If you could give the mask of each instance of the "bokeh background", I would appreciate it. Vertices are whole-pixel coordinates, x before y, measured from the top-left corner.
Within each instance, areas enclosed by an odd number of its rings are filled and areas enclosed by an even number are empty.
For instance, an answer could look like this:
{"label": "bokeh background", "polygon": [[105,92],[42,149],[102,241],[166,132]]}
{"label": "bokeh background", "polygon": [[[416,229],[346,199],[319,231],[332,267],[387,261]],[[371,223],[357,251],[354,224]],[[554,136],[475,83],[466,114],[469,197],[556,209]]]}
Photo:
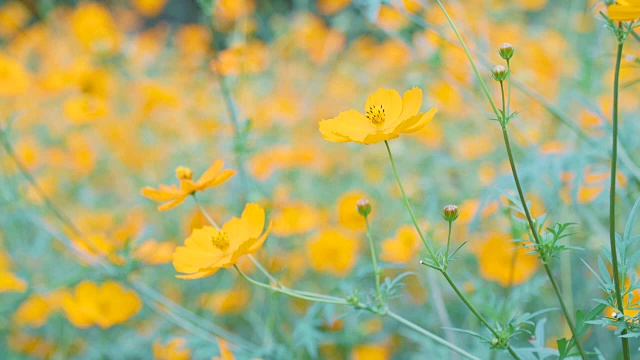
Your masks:
{"label": "bokeh background", "polygon": [[[0,4],[0,115],[4,147],[0,156],[0,358],[110,358],[209,359],[220,354],[220,338],[238,359],[385,359],[452,358],[452,353],[393,321],[345,307],[311,304],[251,286],[233,271],[223,269],[210,278],[192,281],[177,280],[170,260],[175,247],[206,221],[191,200],[168,212],[157,212],[156,204],[139,195],[141,187],[175,183],[174,168],[189,165],[197,177],[217,158],[239,173],[228,182],[197,196],[218,223],[240,214],[246,202],[257,202],[267,209],[274,230],[256,257],[290,287],[340,296],[371,291],[373,278],[362,218],[355,211],[355,202],[365,196],[373,202],[372,230],[388,278],[410,271],[392,304],[398,312],[482,358],[506,358],[471,336],[444,328],[483,329],[442,279],[420,264],[421,243],[404,208],[384,146],[328,143],[318,132],[317,122],[352,108],[363,112],[366,97],[381,88],[424,90],[423,111],[436,106],[439,114],[424,130],[391,141],[399,171],[422,224],[440,246],[446,239],[446,224],[440,216],[443,205],[458,204],[462,216],[454,223],[453,243],[467,242],[450,271],[484,315],[502,323],[517,314],[558,307],[538,259],[512,242],[526,237],[505,195],[515,191],[498,123],[490,120],[490,109],[468,62],[439,7],[432,1],[297,0],[291,1],[232,0],[204,1],[172,0],[91,1],[11,0]],[[597,257],[608,240],[607,218],[610,127],[615,40],[599,18],[602,2],[579,0],[464,0],[445,3],[470,48],[494,96],[501,94],[488,69],[502,61],[496,52],[502,42],[514,43],[512,108],[521,114],[510,124],[520,176],[535,217],[548,212],[548,223],[577,222],[576,232],[566,243],[584,249],[566,253],[552,266],[571,309],[588,310],[598,305],[591,300],[602,295],[597,283],[582,261],[597,267]],[[640,43],[631,37],[625,46],[622,71],[618,220],[622,225],[640,191],[638,92]],[[536,317],[536,334],[516,337],[515,346],[536,349],[531,358],[554,358],[555,339],[570,335],[558,310]],[[586,345],[613,359],[619,346],[608,328],[592,327]],[[260,277],[249,261],[242,261],[241,268]]]}

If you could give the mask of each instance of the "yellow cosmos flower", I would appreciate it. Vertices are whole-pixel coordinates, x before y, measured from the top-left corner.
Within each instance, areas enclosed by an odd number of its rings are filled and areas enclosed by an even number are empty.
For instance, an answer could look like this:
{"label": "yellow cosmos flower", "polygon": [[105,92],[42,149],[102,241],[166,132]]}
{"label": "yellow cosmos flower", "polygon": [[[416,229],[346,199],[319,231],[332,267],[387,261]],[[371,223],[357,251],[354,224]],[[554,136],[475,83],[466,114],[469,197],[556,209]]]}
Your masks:
{"label": "yellow cosmos flower", "polygon": [[634,21],[640,18],[640,0],[617,0],[616,3],[608,6],[608,15],[611,20],[618,21]]}
{"label": "yellow cosmos flower", "polygon": [[118,282],[112,281],[106,282],[100,286],[98,284],[88,281],[84,281],[76,286],[73,293],[69,293],[64,296],[62,307],[67,318],[74,326],[81,328],[86,328],[93,325],[97,325],[104,329],[120,323],[122,323],[138,312],[142,306],[142,302],[136,292],[127,289],[121,286]]}
{"label": "yellow cosmos flower", "polygon": [[270,231],[271,223],[263,234],[265,222],[265,211],[256,204],[247,204],[240,218],[233,217],[219,229],[209,226],[194,230],[189,238],[185,239],[185,246],[178,247],[173,255],[173,264],[176,270],[187,275],[177,275],[178,278],[187,279],[196,279],[206,277],[211,275],[221,268],[226,268],[236,264],[240,257],[247,254],[253,253],[259,249],[266,239]]}
{"label": "yellow cosmos flower", "polygon": [[192,181],[193,175],[191,169],[181,166],[176,169],[176,176],[180,182],[179,188],[175,185],[168,186],[160,184],[158,188],[146,187],[141,190],[142,195],[156,202],[163,202],[165,203],[157,207],[159,211],[163,211],[171,209],[182,203],[188,196],[193,194],[197,191],[202,191],[208,188],[222,184],[235,174],[235,171],[228,169],[222,170],[224,163],[220,160],[216,160],[204,173],[196,182]]}
{"label": "yellow cosmos flower", "polygon": [[365,115],[353,109],[340,113],[337,118],[319,121],[319,129],[325,140],[333,142],[354,142],[362,144],[372,144],[382,141],[397,138],[400,133],[410,133],[418,131],[428,124],[437,112],[437,108],[432,108],[426,113],[419,113],[422,102],[422,91],[418,88],[414,88],[405,92],[402,99],[397,91],[380,89],[368,98],[365,105]]}

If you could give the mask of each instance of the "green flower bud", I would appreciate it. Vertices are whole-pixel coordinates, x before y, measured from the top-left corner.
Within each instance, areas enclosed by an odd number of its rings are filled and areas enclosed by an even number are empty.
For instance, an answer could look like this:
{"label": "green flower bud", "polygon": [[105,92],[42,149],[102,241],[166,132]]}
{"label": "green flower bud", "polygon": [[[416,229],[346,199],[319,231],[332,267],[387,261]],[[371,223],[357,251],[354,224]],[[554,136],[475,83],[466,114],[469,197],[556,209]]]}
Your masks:
{"label": "green flower bud", "polygon": [[506,67],[502,65],[497,65],[490,71],[492,71],[492,75],[495,80],[500,82],[504,81],[507,77],[508,73],[508,71]]}
{"label": "green flower bud", "polygon": [[452,222],[456,220],[458,218],[459,214],[458,207],[455,205],[448,205],[444,207],[443,212],[443,216],[444,220],[448,222]]}
{"label": "green flower bud", "polygon": [[508,60],[512,57],[515,51],[515,49],[512,44],[508,43],[503,43],[500,47],[498,51],[500,55],[503,59]]}
{"label": "green flower bud", "polygon": [[367,198],[363,198],[363,199],[358,200],[356,205],[358,213],[364,217],[368,216],[371,212],[372,208],[371,203]]}

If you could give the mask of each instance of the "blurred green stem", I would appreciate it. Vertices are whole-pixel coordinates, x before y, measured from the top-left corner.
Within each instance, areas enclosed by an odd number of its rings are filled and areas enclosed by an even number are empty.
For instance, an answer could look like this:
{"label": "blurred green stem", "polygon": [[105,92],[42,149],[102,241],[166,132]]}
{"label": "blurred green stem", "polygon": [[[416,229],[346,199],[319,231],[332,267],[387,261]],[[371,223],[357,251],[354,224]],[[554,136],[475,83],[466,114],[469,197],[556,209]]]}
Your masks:
{"label": "blurred green stem", "polygon": [[[615,292],[615,294],[618,310],[624,316],[624,307],[618,263],[618,256],[616,246],[615,213],[616,197],[617,155],[618,133],[618,123],[619,119],[618,112],[619,88],[619,81],[620,69],[623,47],[623,41],[618,41],[614,78],[612,121],[612,142],[611,163],[609,205],[609,222],[610,244]],[[624,337],[627,333],[626,329],[622,331],[621,337],[624,360],[630,360],[630,352],[628,338]]]}
{"label": "blurred green stem", "polygon": [[[441,265],[431,247],[429,239],[423,233],[418,224],[399,176],[388,142],[385,139],[385,143],[395,176],[403,197],[403,200],[415,227],[428,251],[434,263],[440,266]],[[499,336],[498,332],[484,318],[467,299],[463,293],[459,289],[450,277],[445,268],[441,267],[437,269],[440,273],[441,272],[454,291],[467,307],[486,328],[491,332],[494,337],[498,338]],[[507,350],[514,358],[518,360],[520,359],[511,346],[507,344]]]}
{"label": "blurred green stem", "polygon": [[364,218],[366,223],[366,233],[369,243],[371,254],[373,268],[375,275],[376,296],[379,304],[379,310],[384,312],[385,305],[382,296],[381,292],[380,279],[381,271],[378,266],[377,262],[377,258],[374,243],[371,234],[370,224],[368,220],[368,216],[364,214]]}

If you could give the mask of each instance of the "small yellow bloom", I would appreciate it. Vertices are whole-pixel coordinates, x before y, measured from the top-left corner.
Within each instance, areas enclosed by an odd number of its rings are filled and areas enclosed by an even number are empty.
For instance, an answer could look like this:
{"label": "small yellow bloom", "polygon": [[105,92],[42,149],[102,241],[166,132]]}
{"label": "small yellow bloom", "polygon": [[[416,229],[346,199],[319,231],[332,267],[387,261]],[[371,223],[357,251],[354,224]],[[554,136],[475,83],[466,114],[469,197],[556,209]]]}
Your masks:
{"label": "small yellow bloom", "polygon": [[123,322],[130,318],[139,311],[142,306],[142,302],[138,296],[134,291],[126,289],[117,282],[111,281],[106,282],[100,286],[95,283],[88,281],[83,281],[75,287],[74,292],[66,294],[63,301],[63,310],[68,320],[75,326],[81,328],[86,328],[93,325],[97,325],[104,329]]}
{"label": "small yellow bloom", "polygon": [[192,180],[192,173],[190,169],[180,166],[176,170],[176,176],[180,182],[179,188],[175,185],[168,186],[160,184],[158,189],[150,187],[144,187],[141,191],[142,195],[156,202],[163,202],[165,203],[157,207],[159,211],[163,211],[171,209],[179,205],[190,195],[198,191],[202,191],[208,188],[222,184],[235,174],[235,171],[228,169],[222,170],[224,163],[220,160],[216,160],[196,182]]}
{"label": "small yellow bloom", "polygon": [[359,243],[356,239],[344,236],[339,232],[335,230],[324,230],[313,240],[306,244],[306,252],[310,267],[319,272],[326,273],[341,277],[345,276],[351,272],[357,261],[358,257]]}
{"label": "small yellow bloom", "polygon": [[176,337],[163,344],[163,343],[157,340],[153,343],[152,349],[154,360],[188,360],[192,358],[191,354],[191,350],[186,346],[187,342],[185,338],[180,337]]}
{"label": "small yellow bloom", "polygon": [[211,275],[221,268],[226,268],[236,264],[240,257],[247,254],[253,253],[259,249],[266,239],[270,231],[271,223],[263,234],[265,222],[265,211],[256,204],[247,204],[240,218],[233,217],[219,229],[209,226],[194,230],[189,238],[185,239],[185,245],[177,248],[173,256],[173,264],[176,270],[187,275],[177,275],[178,278],[187,279],[196,279],[206,277]]}
{"label": "small yellow bloom", "polygon": [[402,99],[396,90],[380,89],[368,98],[365,105],[365,115],[355,110],[350,110],[340,113],[337,118],[319,121],[319,129],[325,140],[333,142],[354,142],[362,144],[372,144],[382,141],[397,138],[400,133],[410,133],[418,131],[428,124],[437,112],[437,108],[432,108],[426,113],[419,113],[422,102],[422,91],[418,87],[407,91]]}
{"label": "small yellow bloom", "polygon": [[381,245],[381,254],[380,256],[381,260],[388,262],[403,263],[407,263],[414,259],[420,248],[420,240],[414,228],[408,225],[403,225],[397,232],[395,237],[384,240]]}
{"label": "small yellow bloom", "polygon": [[616,3],[608,6],[608,15],[611,20],[618,21],[634,21],[640,18],[640,0],[617,0]]}

